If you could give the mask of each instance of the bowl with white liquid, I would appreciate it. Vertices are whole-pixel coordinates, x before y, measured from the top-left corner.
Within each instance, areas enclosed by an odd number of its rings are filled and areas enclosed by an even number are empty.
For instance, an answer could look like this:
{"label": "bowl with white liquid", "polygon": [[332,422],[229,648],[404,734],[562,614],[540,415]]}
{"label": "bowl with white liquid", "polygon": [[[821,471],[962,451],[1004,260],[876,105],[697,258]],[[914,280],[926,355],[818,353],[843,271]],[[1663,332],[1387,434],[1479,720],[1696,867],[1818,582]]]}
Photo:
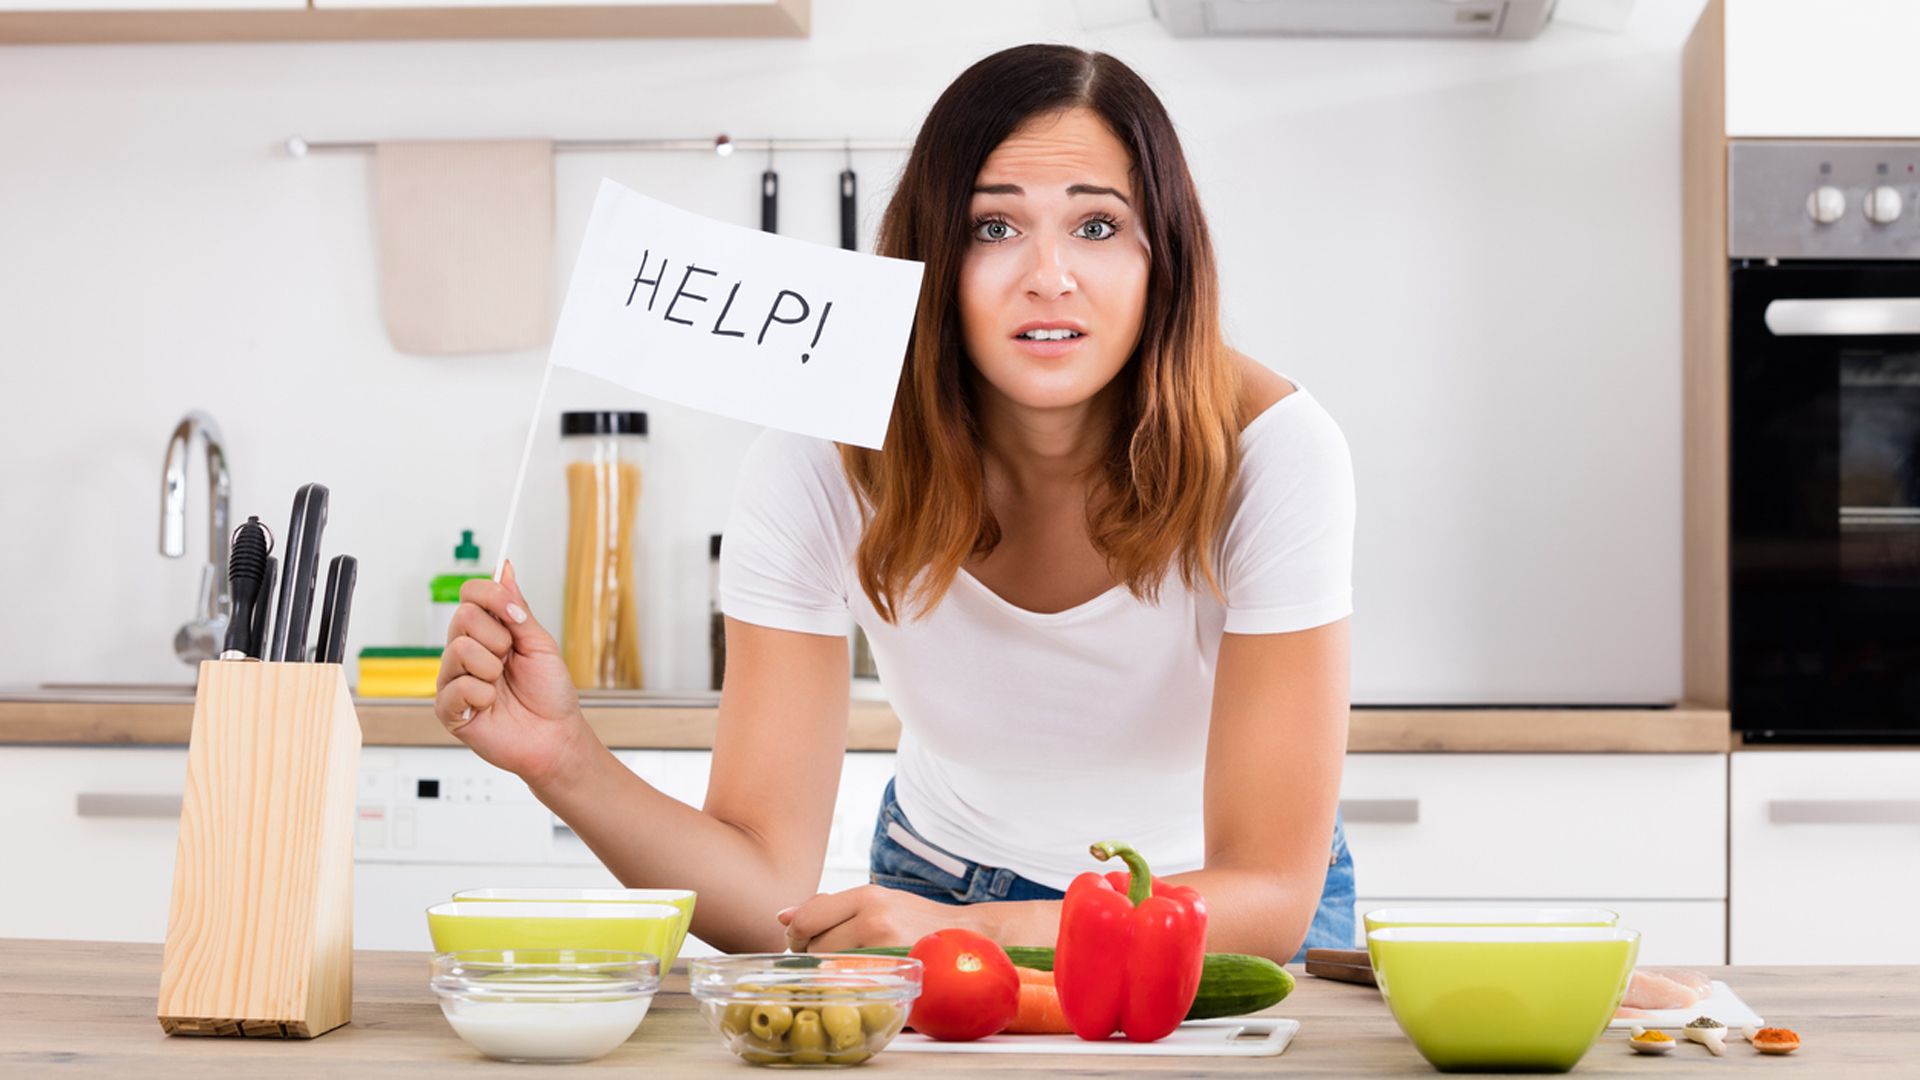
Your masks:
{"label": "bowl with white liquid", "polygon": [[607,950],[518,949],[514,950],[471,950],[438,954],[433,958],[431,985],[451,1026],[462,1039],[488,1057],[515,1062],[582,1062],[604,1057],[630,1038],[645,1017],[659,985],[658,959],[650,954]]}

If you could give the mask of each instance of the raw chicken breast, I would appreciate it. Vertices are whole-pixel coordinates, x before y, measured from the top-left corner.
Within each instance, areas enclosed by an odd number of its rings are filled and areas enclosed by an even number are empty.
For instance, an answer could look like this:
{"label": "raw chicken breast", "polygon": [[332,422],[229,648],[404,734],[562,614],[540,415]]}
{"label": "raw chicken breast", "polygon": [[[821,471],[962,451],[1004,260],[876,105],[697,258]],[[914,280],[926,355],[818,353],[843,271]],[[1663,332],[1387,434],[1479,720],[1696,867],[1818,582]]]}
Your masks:
{"label": "raw chicken breast", "polygon": [[1648,968],[1634,970],[1622,1004],[1621,1016],[1638,1015],[1625,1010],[1660,1010],[1689,1008],[1710,994],[1710,980],[1701,972],[1685,969],[1657,969]]}

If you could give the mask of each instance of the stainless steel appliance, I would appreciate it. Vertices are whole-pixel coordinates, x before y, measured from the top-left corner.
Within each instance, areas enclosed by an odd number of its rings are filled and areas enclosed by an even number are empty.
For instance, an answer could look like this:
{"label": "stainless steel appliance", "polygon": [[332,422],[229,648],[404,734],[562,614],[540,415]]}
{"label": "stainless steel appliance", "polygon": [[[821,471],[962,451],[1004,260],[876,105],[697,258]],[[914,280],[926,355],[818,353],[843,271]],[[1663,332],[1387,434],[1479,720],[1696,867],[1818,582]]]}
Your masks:
{"label": "stainless steel appliance", "polygon": [[1734,725],[1748,741],[1920,743],[1920,141],[1765,141],[1735,141],[1729,146],[1731,612],[1730,691]]}

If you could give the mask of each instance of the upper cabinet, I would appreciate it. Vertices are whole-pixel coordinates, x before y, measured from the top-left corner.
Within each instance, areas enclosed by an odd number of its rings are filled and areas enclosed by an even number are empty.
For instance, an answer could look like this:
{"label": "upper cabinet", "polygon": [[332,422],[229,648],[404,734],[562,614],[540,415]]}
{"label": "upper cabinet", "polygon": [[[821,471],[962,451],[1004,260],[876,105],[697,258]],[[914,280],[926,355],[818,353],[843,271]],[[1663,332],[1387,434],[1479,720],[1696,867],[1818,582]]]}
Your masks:
{"label": "upper cabinet", "polygon": [[0,0],[0,44],[100,42],[216,42],[326,40],[674,37],[806,37],[809,30],[810,0],[417,0]]}
{"label": "upper cabinet", "polygon": [[1920,97],[1912,88],[1914,49],[1920,41],[1920,3],[1907,0],[1724,0],[1726,134],[1730,137],[1834,138],[1920,138]]}

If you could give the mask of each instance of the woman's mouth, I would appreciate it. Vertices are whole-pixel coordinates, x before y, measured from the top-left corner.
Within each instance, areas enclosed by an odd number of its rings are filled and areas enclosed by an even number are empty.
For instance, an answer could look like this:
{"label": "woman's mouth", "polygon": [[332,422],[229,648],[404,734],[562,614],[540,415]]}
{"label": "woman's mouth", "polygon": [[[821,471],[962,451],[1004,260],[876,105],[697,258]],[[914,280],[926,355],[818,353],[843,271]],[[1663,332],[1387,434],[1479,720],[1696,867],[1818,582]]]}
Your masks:
{"label": "woman's mouth", "polygon": [[1013,339],[1020,350],[1029,355],[1045,358],[1056,358],[1073,352],[1087,336],[1084,331],[1073,327],[1059,326],[1028,327],[1015,334]]}

